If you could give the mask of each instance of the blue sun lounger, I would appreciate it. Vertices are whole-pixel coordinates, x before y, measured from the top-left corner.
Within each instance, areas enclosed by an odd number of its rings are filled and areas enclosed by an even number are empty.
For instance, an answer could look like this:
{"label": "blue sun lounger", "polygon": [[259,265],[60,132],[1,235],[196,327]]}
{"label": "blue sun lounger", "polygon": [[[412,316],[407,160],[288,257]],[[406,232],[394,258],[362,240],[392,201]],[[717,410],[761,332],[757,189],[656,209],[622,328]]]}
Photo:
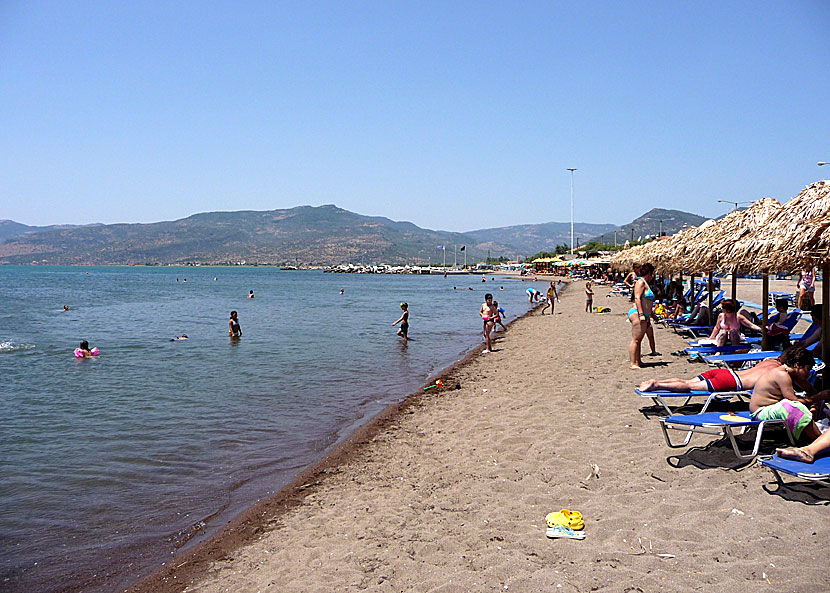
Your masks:
{"label": "blue sun lounger", "polygon": [[[717,348],[717,347],[713,345],[699,343],[703,340],[690,340],[687,350],[694,349]],[[736,346],[739,346],[746,344],[750,345],[755,344],[760,344],[763,339],[759,336],[749,336],[744,338],[744,341]],[[793,341],[800,340],[806,337],[812,332],[809,328],[808,331],[804,333],[790,333],[790,340]]]}
{"label": "blue sun lounger", "polygon": [[781,355],[781,351],[758,351],[739,354],[705,355],[702,357],[705,362],[712,366],[728,367],[731,364],[741,364],[747,362],[759,362],[771,358],[775,358]]}
{"label": "blue sun lounger", "polygon": [[783,459],[776,455],[759,457],[760,463],[772,470],[775,475],[778,482],[783,484],[780,473],[784,473],[790,475],[809,481],[830,483],[830,457],[825,457],[817,459],[811,464],[793,460]]}
{"label": "blue sun lounger", "polygon": [[689,404],[693,398],[703,397],[707,398],[702,407],[700,413],[705,413],[711,403],[715,401],[729,401],[734,397],[747,399],[751,398],[751,391],[714,392],[704,391],[692,391],[683,393],[666,391],[649,391],[645,392],[635,388],[635,393],[643,397],[652,399],[656,406],[660,406],[667,411],[668,416],[672,416],[673,411],[668,404],[669,400],[684,400],[675,409],[683,407]]}
{"label": "blue sun lounger", "polygon": [[[731,415],[714,412],[709,412],[701,414],[672,416],[659,419],[667,445],[673,448],[679,448],[686,447],[694,434],[702,434],[713,435],[721,438],[727,436],[738,459],[747,460],[756,457],[762,440],[764,428],[768,426],[785,427],[790,443],[794,444],[793,436],[785,420],[778,419],[772,420],[752,420],[748,411]],[[736,440],[736,436],[754,428],[757,432],[752,451],[746,454],[741,451]],[[670,430],[685,432],[685,439],[679,443],[672,442],[669,434]]]}

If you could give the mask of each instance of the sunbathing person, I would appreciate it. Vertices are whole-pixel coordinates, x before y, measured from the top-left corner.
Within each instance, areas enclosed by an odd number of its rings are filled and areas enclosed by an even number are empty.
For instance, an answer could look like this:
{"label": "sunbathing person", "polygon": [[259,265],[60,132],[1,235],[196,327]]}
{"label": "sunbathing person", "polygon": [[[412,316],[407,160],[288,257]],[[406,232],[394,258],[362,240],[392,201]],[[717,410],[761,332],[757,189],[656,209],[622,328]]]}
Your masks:
{"label": "sunbathing person", "polygon": [[715,341],[716,346],[725,346],[727,343],[735,345],[741,343],[741,326],[745,326],[754,331],[761,331],[760,327],[744,317],[739,317],[737,313],[738,307],[737,302],[731,299],[726,299],[721,304],[722,311],[719,315],[709,339]]}
{"label": "sunbathing person", "polygon": [[752,390],[760,377],[770,370],[782,365],[784,354],[777,358],[764,360],[757,365],[747,370],[737,371],[721,368],[709,370],[692,379],[673,378],[662,380],[651,379],[640,384],[638,388],[641,392],[668,391],[678,393],[687,393],[691,391],[707,391],[711,392],[724,391],[737,391]]}
{"label": "sunbathing person", "polygon": [[[786,359],[780,367],[774,368],[765,373],[757,382],[750,401],[750,412],[754,420],[783,419],[796,439],[803,435],[813,441],[822,434],[814,421],[814,412],[817,416],[825,398],[830,395],[830,391],[815,392],[808,380],[812,368],[815,362],[813,355],[802,347],[791,347],[787,352]],[[795,394],[795,385],[806,391],[806,395],[800,398]]]}

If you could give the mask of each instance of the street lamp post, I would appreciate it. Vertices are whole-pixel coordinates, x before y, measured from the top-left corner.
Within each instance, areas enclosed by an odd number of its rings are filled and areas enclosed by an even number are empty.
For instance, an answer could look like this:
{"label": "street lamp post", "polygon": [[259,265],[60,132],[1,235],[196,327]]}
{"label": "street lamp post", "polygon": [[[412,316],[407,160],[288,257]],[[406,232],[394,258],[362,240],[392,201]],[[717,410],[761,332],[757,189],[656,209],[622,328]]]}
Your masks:
{"label": "street lamp post", "polygon": [[618,230],[614,230],[614,244],[615,250],[617,247],[617,234]]}
{"label": "street lamp post", "polygon": [[574,171],[578,169],[575,168],[570,168],[566,169],[571,172],[571,238],[571,248],[570,252],[572,256],[574,252]]}
{"label": "street lamp post", "polygon": [[663,221],[661,220],[659,220],[659,233],[658,238],[662,237],[663,233],[662,232],[662,227]]}

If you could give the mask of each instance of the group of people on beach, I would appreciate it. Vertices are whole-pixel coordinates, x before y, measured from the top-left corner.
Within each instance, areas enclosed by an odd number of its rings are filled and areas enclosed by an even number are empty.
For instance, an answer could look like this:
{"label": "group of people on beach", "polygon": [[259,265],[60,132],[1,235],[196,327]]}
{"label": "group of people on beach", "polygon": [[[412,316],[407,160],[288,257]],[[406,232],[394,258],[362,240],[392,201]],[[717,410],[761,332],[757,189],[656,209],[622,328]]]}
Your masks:
{"label": "group of people on beach", "polygon": [[[830,417],[830,408],[825,404],[830,398],[830,390],[818,391],[808,382],[816,359],[807,348],[821,339],[823,306],[814,302],[809,288],[813,286],[813,270],[802,270],[798,284],[800,289],[799,302],[811,312],[812,324],[801,339],[790,345],[788,300],[780,298],[775,301],[776,312],[769,321],[766,331],[773,348],[784,349],[779,357],[764,360],[749,369],[716,368],[687,379],[677,377],[644,381],[637,388],[642,392],[667,391],[681,393],[696,391],[723,392],[752,391],[749,408],[751,417],[758,420],[784,419],[795,438],[804,438],[810,442],[805,446],[776,449],[778,457],[812,463],[816,456],[830,453],[830,430],[822,433],[817,421]],[[641,342],[648,336],[653,355],[660,354],[654,349],[653,326],[655,293],[651,286],[654,281],[654,267],[648,263],[636,267],[631,285],[633,304],[627,315],[632,328],[632,338],[629,344],[630,368],[641,368]],[[741,344],[742,332],[762,332],[761,320],[741,309],[739,302],[733,299],[724,299],[707,342],[717,346]]]}
{"label": "group of people on beach", "polygon": [[696,391],[723,392],[752,391],[749,407],[752,418],[759,420],[785,420],[795,438],[805,437],[811,441],[805,447],[782,448],[775,450],[779,457],[812,463],[817,455],[830,451],[830,430],[822,433],[816,421],[826,417],[828,410],[826,403],[830,398],[830,390],[817,391],[808,380],[815,362],[813,354],[803,346],[797,345],[784,350],[780,356],[762,361],[752,368],[737,371],[726,368],[711,369],[691,379],[673,378],[659,380],[651,379],[639,384],[639,390],[643,392],[666,391],[681,393]]}

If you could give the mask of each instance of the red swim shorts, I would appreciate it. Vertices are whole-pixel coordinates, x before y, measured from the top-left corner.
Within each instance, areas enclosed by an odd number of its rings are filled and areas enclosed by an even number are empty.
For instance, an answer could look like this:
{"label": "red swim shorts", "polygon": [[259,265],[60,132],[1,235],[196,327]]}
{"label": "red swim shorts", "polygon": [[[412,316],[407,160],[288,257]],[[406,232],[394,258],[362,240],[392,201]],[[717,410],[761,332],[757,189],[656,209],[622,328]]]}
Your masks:
{"label": "red swim shorts", "polygon": [[698,376],[698,379],[705,381],[707,385],[708,391],[712,392],[719,391],[735,391],[742,390],[742,385],[740,380],[736,373],[729,369],[723,369],[719,368],[708,371]]}

